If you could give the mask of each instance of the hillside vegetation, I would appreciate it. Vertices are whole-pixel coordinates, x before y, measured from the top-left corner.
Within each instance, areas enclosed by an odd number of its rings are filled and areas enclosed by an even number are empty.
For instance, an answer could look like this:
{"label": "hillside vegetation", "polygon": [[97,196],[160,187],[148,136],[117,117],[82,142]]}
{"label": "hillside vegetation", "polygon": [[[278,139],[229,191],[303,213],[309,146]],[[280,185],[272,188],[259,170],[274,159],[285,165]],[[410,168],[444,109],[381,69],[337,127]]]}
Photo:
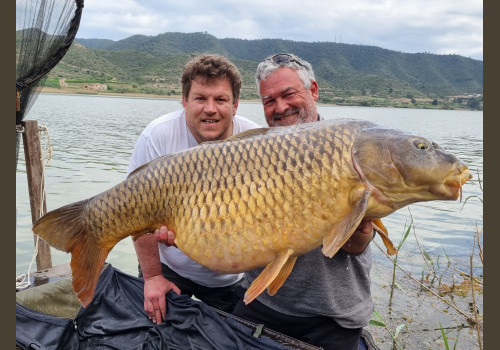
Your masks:
{"label": "hillside vegetation", "polygon": [[64,58],[51,72],[45,86],[58,88],[62,85],[82,91],[85,84],[104,84],[107,93],[139,93],[179,97],[181,89],[179,81],[183,65],[199,53],[216,53],[228,57],[239,69],[243,77],[242,99],[258,99],[254,78],[255,69],[260,61],[270,55],[282,52],[294,53],[312,64],[320,87],[320,102],[348,105],[387,106],[426,108],[459,108],[482,109],[483,79],[483,62],[456,55],[439,55],[427,53],[411,54],[370,46],[328,42],[302,42],[278,39],[245,40],[241,39],[219,39],[207,33],[166,33],[155,36],[136,35],[119,41],[77,38]]}

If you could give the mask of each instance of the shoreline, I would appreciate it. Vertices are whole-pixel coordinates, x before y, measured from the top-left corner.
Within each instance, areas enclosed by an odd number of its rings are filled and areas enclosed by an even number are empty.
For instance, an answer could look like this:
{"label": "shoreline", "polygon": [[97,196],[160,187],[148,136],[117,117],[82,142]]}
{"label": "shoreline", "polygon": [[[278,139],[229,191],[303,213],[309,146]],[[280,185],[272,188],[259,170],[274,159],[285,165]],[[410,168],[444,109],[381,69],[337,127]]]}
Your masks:
{"label": "shoreline", "polygon": [[[150,94],[131,92],[120,93],[94,90],[86,90],[79,88],[64,88],[42,87],[39,93],[50,94],[84,95],[97,96],[118,97],[151,99],[182,100],[182,95],[166,95]],[[401,99],[390,100],[388,99],[386,104],[369,104],[367,105],[359,103],[337,103],[317,102],[317,105],[322,106],[360,107],[385,108],[399,108],[422,109],[460,110],[469,111],[483,111],[482,109],[478,110],[456,106],[452,108],[433,107],[428,104],[412,105],[411,104],[401,105]],[[261,103],[260,99],[240,99],[240,102],[251,103]]]}
{"label": "shoreline", "polygon": [[101,96],[116,97],[123,97],[146,98],[152,98],[176,100],[180,100],[183,98],[180,96],[172,96],[151,94],[133,93],[122,93],[102,92],[92,91],[80,89],[62,88],[58,88],[44,87],[40,90],[40,93],[53,94],[81,95]]}
{"label": "shoreline", "polygon": [[[181,101],[183,96],[179,95],[161,95],[155,94],[133,93],[115,93],[111,92],[91,91],[80,89],[62,88],[58,88],[44,87],[40,90],[40,93],[49,94],[83,95],[98,96],[117,97],[138,98],[155,99],[159,99],[176,100]],[[247,102],[251,102],[260,103],[260,100],[256,99],[249,99],[241,100],[239,101]]]}

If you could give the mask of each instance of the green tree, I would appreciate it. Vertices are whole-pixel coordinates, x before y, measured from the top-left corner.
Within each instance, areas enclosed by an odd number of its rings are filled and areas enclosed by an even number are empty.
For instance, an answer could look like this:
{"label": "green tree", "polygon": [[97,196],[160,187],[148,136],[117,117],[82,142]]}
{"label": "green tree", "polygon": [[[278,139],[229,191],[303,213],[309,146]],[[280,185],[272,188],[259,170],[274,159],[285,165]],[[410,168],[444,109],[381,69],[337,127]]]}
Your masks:
{"label": "green tree", "polygon": [[480,104],[478,100],[474,99],[469,99],[467,102],[467,106],[471,109],[479,109]]}

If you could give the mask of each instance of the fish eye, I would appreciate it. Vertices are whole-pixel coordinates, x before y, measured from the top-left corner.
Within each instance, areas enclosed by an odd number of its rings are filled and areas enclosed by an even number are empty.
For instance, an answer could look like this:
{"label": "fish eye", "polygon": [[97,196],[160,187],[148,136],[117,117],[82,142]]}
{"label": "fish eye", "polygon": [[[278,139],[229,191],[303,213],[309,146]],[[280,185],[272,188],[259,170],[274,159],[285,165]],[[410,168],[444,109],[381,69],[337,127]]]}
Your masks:
{"label": "fish eye", "polygon": [[413,143],[416,148],[421,150],[425,150],[429,148],[429,145],[425,140],[419,139],[415,140],[414,139]]}

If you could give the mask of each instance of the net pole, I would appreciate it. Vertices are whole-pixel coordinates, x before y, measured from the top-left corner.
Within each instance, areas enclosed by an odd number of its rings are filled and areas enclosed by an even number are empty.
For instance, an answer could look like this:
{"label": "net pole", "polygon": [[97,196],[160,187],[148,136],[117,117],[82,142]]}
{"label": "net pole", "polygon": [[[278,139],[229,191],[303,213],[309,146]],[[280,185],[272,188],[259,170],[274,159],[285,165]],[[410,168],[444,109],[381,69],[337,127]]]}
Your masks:
{"label": "net pole", "polygon": [[[28,120],[21,123],[24,127],[23,140],[27,175],[32,221],[34,224],[46,211],[45,185],[44,174],[44,170],[38,124],[36,120]],[[35,242],[38,246],[38,253],[36,257],[36,262],[38,271],[52,267],[52,262],[50,248],[49,244],[37,236],[34,236]]]}

